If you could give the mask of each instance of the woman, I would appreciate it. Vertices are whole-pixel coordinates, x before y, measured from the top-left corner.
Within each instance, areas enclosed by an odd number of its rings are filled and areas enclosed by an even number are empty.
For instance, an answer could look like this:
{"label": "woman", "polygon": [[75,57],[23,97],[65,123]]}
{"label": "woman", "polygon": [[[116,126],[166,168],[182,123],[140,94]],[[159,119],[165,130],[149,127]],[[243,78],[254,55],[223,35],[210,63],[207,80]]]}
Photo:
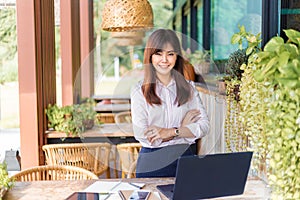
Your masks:
{"label": "woman", "polygon": [[192,82],[185,79],[183,75],[184,61],[182,57],[180,43],[176,34],[172,30],[160,29],[152,33],[147,42],[144,53],[144,80],[138,83],[131,93],[131,105],[134,136],[143,146],[139,154],[137,164],[136,177],[174,177],[176,172],[177,162],[178,157],[183,156],[196,154],[196,148],[195,141],[208,133],[209,123],[207,115],[202,103],[198,92]]}

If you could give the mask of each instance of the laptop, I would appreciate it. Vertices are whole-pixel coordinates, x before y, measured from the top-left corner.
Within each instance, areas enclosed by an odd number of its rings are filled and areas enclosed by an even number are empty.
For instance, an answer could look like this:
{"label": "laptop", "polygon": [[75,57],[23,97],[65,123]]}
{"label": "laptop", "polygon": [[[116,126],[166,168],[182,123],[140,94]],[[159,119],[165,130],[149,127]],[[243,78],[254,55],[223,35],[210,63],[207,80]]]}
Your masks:
{"label": "laptop", "polygon": [[175,184],[161,185],[157,185],[157,189],[166,196],[169,200],[190,200],[219,197],[243,194],[249,170],[253,152],[237,152],[235,153],[228,153],[218,154],[187,156],[179,158],[177,167]]}

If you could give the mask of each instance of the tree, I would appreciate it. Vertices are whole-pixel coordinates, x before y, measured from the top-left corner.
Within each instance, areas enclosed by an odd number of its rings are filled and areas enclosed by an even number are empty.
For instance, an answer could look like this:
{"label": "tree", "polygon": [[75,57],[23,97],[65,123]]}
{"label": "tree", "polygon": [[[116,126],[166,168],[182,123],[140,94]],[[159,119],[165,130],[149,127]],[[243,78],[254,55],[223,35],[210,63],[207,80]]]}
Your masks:
{"label": "tree", "polygon": [[3,66],[4,62],[11,61],[15,58],[17,51],[17,43],[16,22],[16,9],[13,7],[10,8],[0,9],[0,63],[0,83],[2,84],[6,81],[15,81],[17,78],[17,66],[13,66],[13,68],[11,64],[6,65],[6,67]]}

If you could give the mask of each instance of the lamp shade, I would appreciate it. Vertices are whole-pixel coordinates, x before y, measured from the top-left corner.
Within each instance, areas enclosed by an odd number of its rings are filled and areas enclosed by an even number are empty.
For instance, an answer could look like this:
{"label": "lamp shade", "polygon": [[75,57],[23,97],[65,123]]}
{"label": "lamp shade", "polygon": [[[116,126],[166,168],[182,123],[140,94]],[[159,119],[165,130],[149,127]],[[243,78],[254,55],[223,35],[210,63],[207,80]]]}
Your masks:
{"label": "lamp shade", "polygon": [[117,32],[130,31],[134,31],[144,29],[149,29],[153,27],[153,13],[152,8],[150,4],[147,0],[109,0],[105,3],[102,15],[102,29],[106,31]]}

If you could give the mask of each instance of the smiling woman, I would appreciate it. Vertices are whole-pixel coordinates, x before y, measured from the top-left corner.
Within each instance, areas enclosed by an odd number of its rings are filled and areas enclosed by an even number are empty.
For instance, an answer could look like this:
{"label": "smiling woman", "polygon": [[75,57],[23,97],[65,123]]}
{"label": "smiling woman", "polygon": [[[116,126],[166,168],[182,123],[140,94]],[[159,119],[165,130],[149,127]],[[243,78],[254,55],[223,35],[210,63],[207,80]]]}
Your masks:
{"label": "smiling woman", "polygon": [[[151,34],[147,42],[144,53],[144,80],[140,81],[131,92],[131,105],[133,128],[135,138],[141,143],[142,147],[137,162],[136,173],[136,177],[174,177],[177,165],[177,160],[179,156],[192,155],[196,154],[196,145],[197,139],[203,137],[208,133],[209,121],[198,92],[195,87],[193,82],[185,80],[184,73],[185,61],[183,57],[180,42],[175,32],[167,29],[158,29]],[[172,151],[173,158],[169,156]]]}

